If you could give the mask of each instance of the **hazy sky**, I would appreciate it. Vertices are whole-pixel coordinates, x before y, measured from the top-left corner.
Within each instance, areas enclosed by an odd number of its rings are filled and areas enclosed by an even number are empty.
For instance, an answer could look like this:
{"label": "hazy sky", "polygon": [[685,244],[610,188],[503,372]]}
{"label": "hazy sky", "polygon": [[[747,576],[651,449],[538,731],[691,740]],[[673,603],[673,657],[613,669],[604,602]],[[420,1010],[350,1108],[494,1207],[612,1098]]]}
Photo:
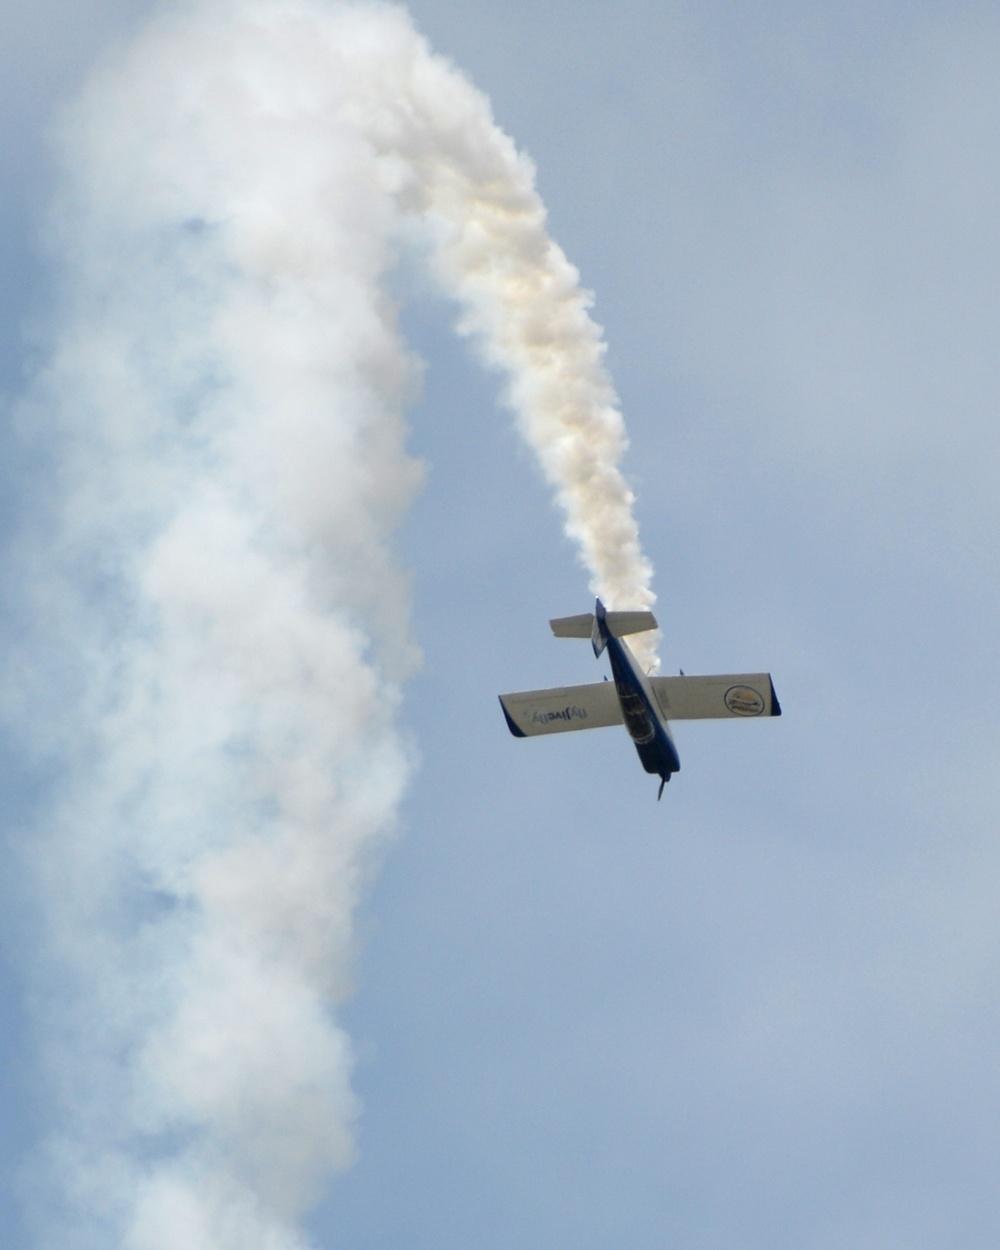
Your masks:
{"label": "hazy sky", "polygon": [[[535,466],[516,440],[493,379],[452,335],[448,305],[420,296],[403,311],[406,336],[427,362],[422,397],[412,411],[412,452],[428,461],[428,482],[401,534],[425,661],[402,714],[422,764],[402,807],[402,830],[364,904],[356,992],[344,1016],[357,1053],[359,1161],[335,1183],[311,1224],[317,1246],[333,1248],[606,1247],[790,1250],[993,1249],[998,1221],[998,1077],[998,714],[991,673],[999,602],[996,524],[1000,164],[1000,15],[988,4],[529,4],[511,0],[421,0],[410,7],[418,27],[492,98],[497,120],[534,159],[553,232],[594,292],[632,442],[626,467],[655,576],[665,672],[771,670],[786,715],[776,722],[680,725],[676,734],[683,767],[659,803],[622,731],[515,742],[495,701],[499,691],[598,679],[588,647],[550,639],[547,617],[588,610],[588,589]],[[53,0],[1,18],[3,144],[8,193],[0,210],[0,377],[8,411],[27,358],[22,326],[44,323],[53,282],[36,260],[39,222],[54,179],[43,137],[53,110],[146,6]],[[20,817],[40,782],[5,767],[10,823],[0,1009],[4,1250],[33,1245],[14,1211],[18,1187],[44,1185],[22,1162],[45,1121],[27,1005],[43,990],[26,977],[31,905],[18,879]],[[5,428],[2,521],[10,529],[42,474]],[[4,580],[7,629],[21,629],[17,586]]]}

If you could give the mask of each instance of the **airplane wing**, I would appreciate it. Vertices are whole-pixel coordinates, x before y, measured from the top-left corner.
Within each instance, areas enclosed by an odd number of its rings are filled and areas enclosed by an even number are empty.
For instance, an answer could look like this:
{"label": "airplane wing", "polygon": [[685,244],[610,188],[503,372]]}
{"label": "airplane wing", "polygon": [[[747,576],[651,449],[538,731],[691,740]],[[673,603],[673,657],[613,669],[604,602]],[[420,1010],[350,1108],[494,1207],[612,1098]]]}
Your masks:
{"label": "airplane wing", "polygon": [[500,695],[500,701],[511,733],[517,738],[623,724],[621,712],[614,682],[603,681],[598,683]]}
{"label": "airplane wing", "polygon": [[769,673],[701,676],[651,677],[649,681],[665,718],[672,720],[773,716],[781,716],[781,709]]}

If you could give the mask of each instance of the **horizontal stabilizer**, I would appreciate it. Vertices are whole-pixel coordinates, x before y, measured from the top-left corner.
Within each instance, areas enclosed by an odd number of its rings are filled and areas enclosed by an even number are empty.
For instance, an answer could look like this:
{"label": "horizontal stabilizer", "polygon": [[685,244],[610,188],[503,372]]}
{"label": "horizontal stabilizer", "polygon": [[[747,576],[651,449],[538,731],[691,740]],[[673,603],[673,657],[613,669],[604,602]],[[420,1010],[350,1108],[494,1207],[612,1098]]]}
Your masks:
{"label": "horizontal stabilizer", "polygon": [[554,636],[562,638],[577,638],[590,639],[595,616],[591,613],[567,617],[552,619],[549,623]]}
{"label": "horizontal stabilizer", "polygon": [[686,720],[710,718],[750,718],[781,715],[781,709],[769,673],[701,676],[651,677],[649,681],[665,718],[672,720]]}
{"label": "horizontal stabilizer", "polygon": [[[657,622],[653,614],[647,611],[609,611],[604,615],[608,631],[615,638],[656,629]],[[552,619],[549,623],[555,637],[591,639],[594,627],[594,613]]]}
{"label": "horizontal stabilizer", "polygon": [[606,616],[606,622],[609,633],[616,638],[657,629],[658,625],[655,617],[650,611],[607,611]]}
{"label": "horizontal stabilizer", "polygon": [[598,683],[500,695],[500,701],[511,733],[518,737],[533,736],[622,724],[621,712],[614,682],[603,681]]}

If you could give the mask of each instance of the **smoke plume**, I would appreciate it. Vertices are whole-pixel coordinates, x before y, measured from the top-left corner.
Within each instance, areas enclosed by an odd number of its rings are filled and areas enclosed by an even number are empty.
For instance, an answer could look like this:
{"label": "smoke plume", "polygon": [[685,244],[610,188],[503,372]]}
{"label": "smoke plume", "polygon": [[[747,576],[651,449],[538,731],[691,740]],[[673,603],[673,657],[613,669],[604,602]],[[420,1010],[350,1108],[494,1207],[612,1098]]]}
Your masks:
{"label": "smoke plume", "polygon": [[49,1064],[62,1130],[48,1141],[48,1168],[63,1205],[48,1202],[44,1244],[137,1250],[286,1250],[303,1245],[299,1219],[352,1154],[351,1052],[334,1012],[351,987],[353,909],[394,822],[412,763],[396,724],[401,685],[418,661],[391,539],[422,477],[406,450],[405,406],[417,379],[385,283],[403,249],[417,249],[461,311],[460,329],[505,377],[506,397],[553,490],[596,589],[612,607],[647,607],[653,599],[620,463],[625,433],[577,273],[548,235],[530,164],[493,122],[487,100],[426,46],[401,8],[302,0],[208,0],[171,6],[101,69],[62,121],[60,148],[65,177],[48,236],[62,288],[58,326],[22,414],[57,470],[44,533],[26,553],[39,637],[24,646],[7,711],[31,719],[38,752],[59,766],[52,805],[34,839],[33,872],[45,915]]}

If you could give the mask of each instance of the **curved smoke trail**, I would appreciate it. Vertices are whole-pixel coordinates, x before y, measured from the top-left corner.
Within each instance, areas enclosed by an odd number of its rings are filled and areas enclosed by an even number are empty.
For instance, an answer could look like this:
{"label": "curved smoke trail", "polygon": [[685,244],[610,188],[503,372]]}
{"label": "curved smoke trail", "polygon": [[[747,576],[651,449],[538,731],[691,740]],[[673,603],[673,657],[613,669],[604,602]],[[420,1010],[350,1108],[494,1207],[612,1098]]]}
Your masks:
{"label": "curved smoke trail", "polygon": [[25,655],[21,697],[48,711],[47,751],[63,760],[65,781],[38,853],[39,894],[47,911],[49,967],[61,970],[57,1068],[65,1133],[49,1146],[68,1214],[51,1235],[62,1246],[121,1244],[131,1250],[285,1250],[302,1244],[297,1222],[330,1174],[351,1161],[350,1046],[330,1013],[350,989],[353,907],[399,805],[411,762],[394,723],[401,683],[416,664],[404,584],[389,543],[421,476],[405,449],[404,406],[415,379],[384,284],[399,250],[418,237],[488,360],[507,374],[509,401],[560,502],[596,588],[613,606],[646,607],[653,598],[619,464],[625,435],[578,275],[549,237],[530,166],[492,121],[487,101],[423,43],[403,10],[299,0],[207,2],[175,7],[94,79],[62,128],[66,178],[51,234],[66,293],[52,351],[25,411],[47,438],[57,437],[62,497],[33,592],[52,644]]}

